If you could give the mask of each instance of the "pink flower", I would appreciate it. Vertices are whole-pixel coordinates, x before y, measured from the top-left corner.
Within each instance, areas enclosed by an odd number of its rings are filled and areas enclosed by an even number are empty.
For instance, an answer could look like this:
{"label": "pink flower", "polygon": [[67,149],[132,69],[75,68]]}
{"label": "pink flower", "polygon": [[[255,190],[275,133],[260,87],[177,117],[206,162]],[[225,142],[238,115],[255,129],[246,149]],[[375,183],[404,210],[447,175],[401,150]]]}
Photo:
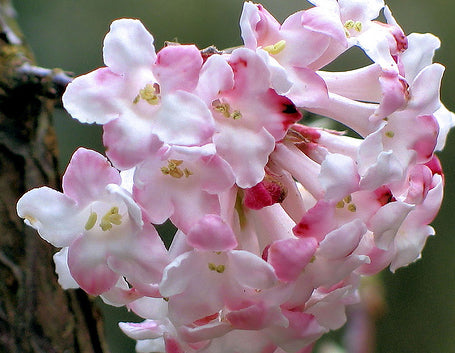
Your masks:
{"label": "pink flower", "polygon": [[120,169],[129,168],[143,160],[145,155],[155,152],[163,142],[178,145],[198,145],[208,142],[214,130],[212,115],[202,101],[191,92],[196,88],[202,63],[202,58],[197,47],[190,45],[164,47],[157,55],[153,45],[153,38],[138,20],[122,19],[113,22],[104,42],[104,61],[107,66],[77,78],[68,86],[63,98],[64,106],[72,116],[82,122],[103,124],[104,128],[103,140],[108,150],[108,155]]}
{"label": "pink flower", "polygon": [[236,179],[236,184],[242,187],[252,187],[262,180],[265,174],[264,168],[276,143],[284,137],[290,125],[299,120],[301,115],[289,99],[280,95],[271,88],[271,79],[269,70],[261,58],[253,51],[243,48],[235,50],[225,62],[217,56],[213,56],[208,59],[205,65],[209,66],[200,77],[203,83],[214,66],[220,70],[211,77],[213,88],[204,87],[206,93],[205,100],[210,104],[215,121],[216,129],[213,139],[218,155],[228,162],[234,172]]}
{"label": "pink flower", "polygon": [[[113,168],[105,158],[96,152],[80,148],[74,154],[63,178],[63,193],[44,187],[31,190],[18,201],[17,210],[26,223],[38,230],[41,237],[57,247],[68,248],[67,260],[70,273],[79,286],[90,294],[98,295],[114,287],[120,276],[131,277],[132,281],[154,282],[161,280],[161,270],[167,262],[164,247],[153,226],[143,224],[140,209],[133,200],[130,194],[120,187],[121,180],[118,171]],[[70,279],[61,279],[66,283],[70,283]],[[64,273],[65,267],[61,268],[60,273]]]}
{"label": "pink flower", "polygon": [[144,210],[152,223],[161,224],[170,218],[174,224],[185,232],[189,231],[194,222],[205,214],[218,214],[220,210],[220,203],[218,194],[229,189],[234,184],[234,177],[230,166],[217,155],[213,143],[199,147],[190,147],[166,146],[160,149],[158,153],[147,158],[135,171],[133,193],[135,199]]}

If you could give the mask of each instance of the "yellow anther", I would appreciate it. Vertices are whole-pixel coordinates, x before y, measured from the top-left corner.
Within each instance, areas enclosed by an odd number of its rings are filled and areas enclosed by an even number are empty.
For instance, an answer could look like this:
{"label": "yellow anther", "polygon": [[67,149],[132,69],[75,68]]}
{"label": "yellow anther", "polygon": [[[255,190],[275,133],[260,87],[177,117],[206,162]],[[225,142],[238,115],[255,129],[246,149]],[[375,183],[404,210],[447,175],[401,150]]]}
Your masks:
{"label": "yellow anther", "polygon": [[361,21],[347,20],[344,25],[345,31],[347,37],[350,37],[349,29],[350,30],[352,29],[358,32],[361,32],[362,30],[362,23]]}
{"label": "yellow anther", "polygon": [[340,208],[339,209],[343,208],[345,204],[343,200],[339,201],[336,205],[336,208]]}
{"label": "yellow anther", "polygon": [[286,41],[285,40],[281,40],[274,44],[262,48],[269,53],[269,54],[274,55],[278,54],[284,50],[286,45]]}
{"label": "yellow anther", "polygon": [[183,171],[179,168],[175,167],[176,168],[169,169],[169,174],[170,176],[178,179],[182,177],[184,175]]}
{"label": "yellow anther", "polygon": [[97,219],[97,214],[95,212],[91,212],[89,217],[85,225],[85,230],[87,230],[87,231],[93,228],[96,223]]}
{"label": "yellow anther", "polygon": [[354,24],[354,30],[358,31],[356,32],[361,32],[362,28],[362,23],[360,21],[356,21]]}
{"label": "yellow anther", "polygon": [[234,120],[240,119],[242,116],[241,112],[238,110],[231,112],[231,108],[229,104],[227,103],[222,103],[219,99],[212,101],[212,106],[214,110],[220,113],[225,117],[227,118],[231,118]]}
{"label": "yellow anther", "polygon": [[160,92],[159,85],[155,83],[153,85],[149,83],[142,89],[140,89],[139,93],[135,98],[133,101],[134,104],[138,103],[141,99],[145,100],[148,104],[155,105],[159,104],[160,98],[159,94]]}
{"label": "yellow anther", "polygon": [[385,136],[391,138],[395,137],[394,136],[394,132],[392,131],[387,131],[386,133],[385,131]]}
{"label": "yellow anther", "polygon": [[115,206],[114,205],[102,218],[100,224],[100,226],[103,231],[106,231],[111,229],[113,224],[116,225],[120,225],[122,221],[122,215],[119,214],[119,208]]}
{"label": "yellow anther", "polygon": [[349,195],[347,196],[343,199],[344,201],[344,202],[348,203],[352,202],[352,197],[353,196]]}
{"label": "yellow anther", "polygon": [[347,20],[344,25],[345,28],[348,29],[353,29],[355,25],[355,22],[352,20]]}
{"label": "yellow anther", "polygon": [[235,120],[240,119],[242,116],[241,112],[237,110],[235,111],[231,114],[231,118]]}
{"label": "yellow anther", "polygon": [[223,273],[225,270],[225,265],[216,265],[213,263],[208,263],[208,268],[212,271],[214,271],[218,273]]}
{"label": "yellow anther", "polygon": [[356,212],[356,208],[355,204],[352,203],[348,205],[347,208],[350,212]]}
{"label": "yellow anther", "polygon": [[194,174],[187,168],[185,168],[183,171],[183,172],[185,176],[186,177],[190,177],[188,176],[192,175]]}
{"label": "yellow anther", "polygon": [[230,106],[228,103],[223,103],[218,99],[212,102],[212,104],[213,108],[227,118],[231,117]]}
{"label": "yellow anther", "polygon": [[161,167],[161,172],[165,175],[170,175],[171,177],[178,178],[178,179],[184,176],[188,177],[193,174],[188,168],[184,168],[183,170],[179,167],[183,162],[183,160],[178,160],[170,159],[172,160],[168,160],[168,165],[164,167]]}
{"label": "yellow anther", "polygon": [[172,165],[172,167],[176,167],[180,166],[183,162],[183,160],[180,160],[170,159],[169,162],[170,165]]}

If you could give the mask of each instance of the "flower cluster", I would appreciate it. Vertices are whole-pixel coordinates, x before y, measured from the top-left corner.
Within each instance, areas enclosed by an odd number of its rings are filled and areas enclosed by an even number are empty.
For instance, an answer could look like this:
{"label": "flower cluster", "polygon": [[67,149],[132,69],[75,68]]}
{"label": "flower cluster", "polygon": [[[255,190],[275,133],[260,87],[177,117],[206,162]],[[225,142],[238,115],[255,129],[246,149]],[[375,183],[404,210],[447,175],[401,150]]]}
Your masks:
{"label": "flower cluster", "polygon": [[[104,42],[104,61],[106,66],[74,79],[63,96],[64,107],[79,122],[102,124],[107,157],[81,147],[75,152],[63,177],[63,193],[44,187],[29,191],[17,203],[18,214],[47,241],[62,249],[53,257],[62,288],[81,288],[91,295],[100,295],[109,305],[126,306],[146,320],[141,323],[119,323],[122,330],[137,341],[137,352],[263,353],[310,352],[315,341],[324,333],[342,326],[346,320],[345,307],[357,301],[359,279],[389,267],[393,271],[418,259],[428,236],[435,233],[430,225],[442,202],[444,176],[434,152],[442,149],[449,129],[454,125],[454,115],[441,104],[438,92],[444,67],[431,61],[440,41],[430,33],[405,35],[382,0],[311,0],[315,7],[292,14],[281,25],[262,5],[245,2],[240,22],[244,46],[227,51],[179,44],[167,45],[156,53],[153,38],[138,20],[122,19],[113,22]],[[355,45],[361,48],[372,64],[345,73],[320,70]],[[345,124],[348,133],[301,123],[303,110]],[[169,250],[165,247],[154,226],[170,220],[177,230]],[[386,24],[375,20],[382,11]]]}

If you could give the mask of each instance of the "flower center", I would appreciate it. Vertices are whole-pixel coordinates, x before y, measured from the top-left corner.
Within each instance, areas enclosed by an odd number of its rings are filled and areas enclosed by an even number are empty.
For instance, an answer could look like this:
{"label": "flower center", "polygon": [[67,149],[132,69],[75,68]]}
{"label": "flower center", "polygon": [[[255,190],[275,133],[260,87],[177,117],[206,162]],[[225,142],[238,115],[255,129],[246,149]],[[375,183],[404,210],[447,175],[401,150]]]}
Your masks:
{"label": "flower center", "polygon": [[170,159],[167,166],[161,168],[161,172],[165,175],[169,175],[174,178],[181,179],[184,175],[187,179],[190,175],[194,174],[187,168],[180,168],[184,160],[180,160]]}
{"label": "flower center", "polygon": [[[113,225],[121,225],[122,221],[122,216],[119,212],[119,208],[117,206],[113,206],[102,216],[99,225],[103,232],[112,229]],[[87,221],[85,225],[85,230],[90,231],[96,224],[98,219],[98,215],[96,212],[92,211],[89,216]]]}
{"label": "flower center", "polygon": [[349,31],[352,30],[356,31],[357,32],[361,32],[362,30],[362,23],[361,21],[347,20],[344,25],[346,36],[349,38],[351,35]]}
{"label": "flower center", "polygon": [[152,84],[148,83],[144,88],[140,89],[139,94],[134,98],[133,103],[136,104],[142,99],[146,101],[148,103],[152,105],[156,105],[159,104],[160,100],[160,88],[158,84],[156,83]]}
{"label": "flower center", "polygon": [[208,268],[212,271],[214,271],[218,273],[223,273],[225,270],[225,265],[217,265],[213,263],[209,262],[211,263],[208,263]]}
{"label": "flower center", "polygon": [[234,119],[232,120],[237,120],[243,117],[239,110],[235,110],[233,111],[228,103],[224,103],[217,99],[212,102],[212,106],[214,110],[222,114],[224,117]]}
{"label": "flower center", "polygon": [[345,207],[346,205],[347,210],[351,212],[356,212],[357,208],[355,204],[352,201],[352,196],[350,195],[348,195],[336,204],[336,208],[340,209]]}

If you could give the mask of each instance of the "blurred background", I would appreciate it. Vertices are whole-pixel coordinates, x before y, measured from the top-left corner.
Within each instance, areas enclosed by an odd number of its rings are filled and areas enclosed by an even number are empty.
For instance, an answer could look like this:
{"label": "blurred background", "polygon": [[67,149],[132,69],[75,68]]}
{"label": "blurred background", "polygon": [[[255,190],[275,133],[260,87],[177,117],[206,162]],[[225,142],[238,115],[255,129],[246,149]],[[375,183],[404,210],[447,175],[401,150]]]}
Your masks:
{"label": "blurred background", "polygon": [[[243,1],[239,0],[85,0],[15,0],[14,4],[18,14],[18,20],[35,54],[39,66],[51,68],[61,68],[79,75],[102,66],[102,42],[112,20],[122,17],[139,18],[155,37],[155,45],[158,50],[166,40],[177,40],[182,43],[194,43],[201,48],[214,44],[219,48],[242,45],[238,23]],[[446,353],[455,352],[455,205],[455,137],[452,133],[449,138],[444,152],[440,154],[446,177],[446,194],[442,209],[434,224],[437,235],[428,241],[421,260],[393,274],[385,272],[381,275],[385,286],[386,307],[378,323],[376,353]],[[450,110],[455,110],[455,9],[455,3],[444,0],[391,0],[387,1],[395,17],[407,34],[414,32],[432,32],[442,40],[442,46],[434,59],[447,67],[442,88],[442,100]],[[61,159],[61,169],[65,167],[73,151],[80,146],[103,150],[101,143],[101,129],[96,126],[82,125],[72,119],[62,111],[58,111],[55,117],[55,125],[58,133]],[[123,336],[117,326],[118,321],[141,321],[123,310],[108,308],[99,303],[107,318],[106,331],[112,353],[134,352],[134,342]],[[263,5],[281,21],[293,12],[309,6],[304,0],[264,0]],[[339,64],[349,68],[352,63],[347,62]]]}

